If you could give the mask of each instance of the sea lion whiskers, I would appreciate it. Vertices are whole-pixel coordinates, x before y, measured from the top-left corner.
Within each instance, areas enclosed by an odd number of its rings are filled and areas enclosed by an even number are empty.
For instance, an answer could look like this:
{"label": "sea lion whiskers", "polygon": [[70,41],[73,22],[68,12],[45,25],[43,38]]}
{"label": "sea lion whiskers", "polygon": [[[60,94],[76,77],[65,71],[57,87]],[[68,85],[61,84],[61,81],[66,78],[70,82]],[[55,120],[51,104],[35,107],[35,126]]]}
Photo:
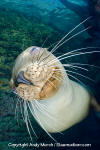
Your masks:
{"label": "sea lion whiskers", "polygon": [[58,88],[52,83],[54,82],[51,82],[48,78],[47,82],[48,81],[50,85],[56,89]]}
{"label": "sea lion whiskers", "polygon": [[75,65],[77,65],[81,66],[79,65],[84,66],[95,67],[96,69],[100,69],[100,66],[90,65],[92,64],[88,64],[84,63],[86,64],[80,63],[73,63],[75,62],[69,64]]}
{"label": "sea lion whiskers", "polygon": [[[36,113],[36,107],[38,109],[36,102],[36,101],[35,99],[33,103],[33,101],[30,102],[32,106],[33,109],[34,107],[34,114],[33,111],[29,105],[29,107],[30,111],[34,118],[36,116],[38,119],[39,123],[43,129],[47,134],[50,138],[51,136],[51,140],[52,139],[56,142],[57,142],[51,135],[45,128],[41,122],[39,118],[38,113]],[[34,106],[33,104],[34,102]]]}
{"label": "sea lion whiskers", "polygon": [[[20,100],[20,108],[23,121],[25,122],[25,118],[23,112],[23,107],[22,100]],[[20,99],[21,99],[21,98],[20,97]]]}
{"label": "sea lion whiskers", "polygon": [[80,76],[81,76],[95,83],[96,82],[92,79],[79,73],[73,71],[67,70],[66,71]]}
{"label": "sea lion whiskers", "polygon": [[31,141],[33,141],[32,138],[31,133],[29,127],[29,125],[28,114],[26,101],[24,101],[24,110],[25,122],[27,128]]}
{"label": "sea lion whiskers", "polygon": [[[79,73],[72,71],[71,71],[67,69],[64,69],[68,72],[70,72],[78,75],[88,79],[88,80],[92,80],[90,81],[95,82],[94,80],[89,77]],[[69,67],[67,68],[75,69],[73,68],[74,66],[73,67],[71,66],[72,67],[68,66],[66,65],[68,64],[63,64],[65,65],[61,64],[65,67]],[[86,71],[89,71],[87,69],[80,67],[75,66],[75,67],[80,69],[80,68]],[[61,71],[61,69],[55,69],[56,71],[59,70]]]}
{"label": "sea lion whiskers", "polygon": [[[71,65],[70,66],[66,66],[66,67],[73,68],[74,70],[78,70]],[[60,69],[54,69],[54,71],[58,70]],[[64,64],[63,66],[65,67]],[[67,64],[66,63],[66,65],[67,65]]]}
{"label": "sea lion whiskers", "polygon": [[40,60],[44,53],[44,51],[43,51],[38,60],[38,63],[41,63],[41,60]]}
{"label": "sea lion whiskers", "polygon": [[[17,112],[18,108],[19,100],[16,102],[15,111],[15,118],[17,121],[18,122],[18,116]],[[18,123],[18,124],[19,124],[20,123]]]}
{"label": "sea lion whiskers", "polygon": [[[28,116],[28,120],[30,124],[31,128],[35,136],[38,138],[38,137],[32,126],[30,119],[29,119],[29,116]],[[27,106],[29,109],[30,110],[29,102],[28,101],[26,101]],[[28,110],[27,110],[28,111]],[[31,111],[30,111],[31,112]],[[32,113],[31,113],[32,114]],[[33,117],[34,117],[34,116]]]}
{"label": "sea lion whiskers", "polygon": [[[50,36],[50,35],[46,37],[46,39],[44,40],[43,44],[42,44],[41,49],[47,41]],[[39,50],[38,59],[37,59],[39,61],[43,54],[44,54],[44,50],[41,55],[40,55],[40,51]],[[40,55],[40,56],[39,56]]]}
{"label": "sea lion whiskers", "polygon": [[[20,102],[21,104],[20,97],[20,96],[15,93],[14,94],[16,95],[14,95],[17,100],[15,108],[15,120],[16,118],[18,125],[19,123],[18,116],[19,118],[18,113],[19,112],[18,109],[20,107]],[[18,106],[19,104],[19,107]]]}
{"label": "sea lion whiskers", "polygon": [[57,75],[56,77],[52,75],[52,79],[53,78],[59,81],[62,81],[62,78],[59,78]]}
{"label": "sea lion whiskers", "polygon": [[[61,40],[57,41],[52,44],[48,47],[48,51],[53,45],[57,46],[54,44],[56,44]],[[62,33],[58,33],[58,37],[60,34]]]}
{"label": "sea lion whiskers", "polygon": [[[29,115],[28,116],[28,120],[33,133],[34,133],[34,134],[38,139],[38,137],[33,128],[30,120]],[[26,101],[27,107],[28,109],[28,103],[30,102]],[[28,113],[28,110],[27,111]]]}
{"label": "sea lion whiskers", "polygon": [[[56,119],[54,118],[55,117],[50,114],[50,112],[48,111],[47,106],[45,104],[40,103],[39,101],[36,101],[36,103],[38,105],[39,109],[38,110],[44,113],[44,115],[48,115],[49,117],[53,119]],[[45,113],[46,110],[46,113]],[[41,109],[41,108],[43,108]],[[44,112],[43,111],[44,111]]]}
{"label": "sea lion whiskers", "polygon": [[[15,95],[16,100],[17,99],[17,102],[16,103],[19,102],[19,107],[21,111],[21,114],[24,122],[24,115],[23,115],[22,106],[24,105],[22,104],[22,98],[17,94],[17,95]],[[15,115],[17,112],[15,107]],[[15,116],[16,116],[16,115]]]}
{"label": "sea lion whiskers", "polygon": [[100,53],[100,51],[94,51],[90,52],[92,51],[89,51],[85,52],[81,52],[73,54],[69,56],[64,57],[58,60],[60,61],[65,59],[68,58],[76,56],[84,55],[87,54]]}
{"label": "sea lion whiskers", "polygon": [[[53,139],[56,143],[57,141],[52,137],[54,136],[51,136],[51,135],[45,128],[41,122],[40,118],[39,117],[37,112],[36,114],[35,114],[38,119],[41,126],[44,130],[49,136],[50,137],[52,138],[50,139]],[[37,106],[33,108],[36,110],[36,108],[38,109],[36,102],[35,100],[35,103],[36,105],[34,106]]]}
{"label": "sea lion whiskers", "polygon": [[[45,115],[54,120],[55,120],[55,117],[50,113],[46,107],[47,106],[43,104],[36,100],[35,102],[36,102],[38,109],[41,113],[45,113],[43,114]],[[62,132],[58,132],[58,133],[63,134]],[[47,123],[49,122],[45,121],[47,125]],[[54,130],[56,129],[54,128],[53,128]],[[60,119],[59,121],[61,121]],[[58,117],[58,119],[59,119],[59,118]],[[62,125],[62,122],[61,123]]]}
{"label": "sea lion whiskers", "polygon": [[74,79],[79,83],[82,85],[83,85],[85,84],[74,76],[69,74],[68,72],[67,74],[68,76],[73,78]]}
{"label": "sea lion whiskers", "polygon": [[[78,54],[78,52],[74,54],[60,58],[59,60],[57,59],[52,60],[51,63],[49,60],[48,64],[50,64],[54,63],[58,61],[64,60],[64,59],[72,57],[77,56],[88,54],[96,53],[100,53],[100,51],[88,51],[86,52],[79,52]],[[60,57],[59,55],[58,59]],[[66,55],[67,55],[67,54],[66,53]]]}
{"label": "sea lion whiskers", "polygon": [[[65,69],[67,72],[68,74],[68,72],[71,73],[81,76],[93,82],[96,82],[94,80],[89,77],[82,74],[78,73],[74,71],[71,71],[67,69]],[[54,69],[57,71],[61,71],[61,69]],[[73,68],[72,67],[72,69],[73,69]]]}
{"label": "sea lion whiskers", "polygon": [[[55,116],[53,116],[51,112],[48,111],[47,107],[48,106],[44,104],[39,102],[39,101],[36,100],[35,102],[39,108],[38,107],[38,111],[42,111],[40,112],[45,114],[43,115],[46,115],[53,120],[55,120]],[[63,123],[60,119],[60,118],[56,116],[56,117],[60,122],[60,124],[64,124]],[[65,135],[61,132],[57,132],[59,133],[63,135]],[[54,128],[53,128],[54,130],[56,129]],[[42,108],[42,109],[41,110],[41,108]],[[43,112],[43,110],[44,110],[44,111]]]}
{"label": "sea lion whiskers", "polygon": [[[92,64],[88,64],[84,63],[86,64],[82,63],[78,63],[74,62],[76,63],[72,62],[74,63],[62,64],[64,67],[74,68],[73,69],[75,68],[73,67],[84,70],[85,71],[89,71],[89,70],[83,67],[79,67],[82,66],[93,67],[97,69],[100,69],[100,66],[90,65]],[[52,65],[53,68],[55,65]],[[56,70],[57,70],[57,69],[56,68]]]}
{"label": "sea lion whiskers", "polygon": [[48,64],[50,62],[51,65],[51,62],[53,62],[58,59],[64,56],[66,56],[70,54],[74,54],[74,53],[82,50],[93,49],[100,49],[100,47],[84,47],[82,48],[75,49],[73,50],[68,52],[61,55],[57,57],[51,61],[49,61],[48,60]]}
{"label": "sea lion whiskers", "polygon": [[[81,25],[88,20],[92,18],[92,16],[90,16],[77,25],[71,30],[59,41],[58,42],[56,46],[51,50],[51,54],[52,53],[56,50],[59,45],[59,43],[60,45],[62,41],[71,33]],[[74,34],[74,36],[75,36],[75,35]]]}
{"label": "sea lion whiskers", "polygon": [[[81,69],[85,71],[90,71],[88,69],[75,65],[71,65],[71,64],[68,66],[67,64],[63,64],[64,67],[68,67],[72,68],[76,70],[79,69]],[[76,68],[77,68],[78,69],[76,69]]]}
{"label": "sea lion whiskers", "polygon": [[56,48],[52,53],[54,53],[57,49],[70,40],[81,33],[85,32],[86,31],[92,27],[90,26],[78,32],[69,38],[67,39],[63,42],[57,47]]}
{"label": "sea lion whiskers", "polygon": [[[71,30],[59,41],[58,42],[51,51],[52,54],[55,50],[56,50],[62,45],[66,42],[68,41],[79,34],[89,29],[91,27],[88,27],[85,29],[75,34],[71,37],[63,42],[62,41],[71,33],[76,29],[82,24],[88,20],[88,19],[93,18],[91,16],[87,18],[77,25]],[[43,60],[47,59],[50,55],[49,53],[44,59],[43,57]],[[62,42],[62,43],[61,44],[61,42]],[[59,46],[59,44],[60,44],[60,45]]]}

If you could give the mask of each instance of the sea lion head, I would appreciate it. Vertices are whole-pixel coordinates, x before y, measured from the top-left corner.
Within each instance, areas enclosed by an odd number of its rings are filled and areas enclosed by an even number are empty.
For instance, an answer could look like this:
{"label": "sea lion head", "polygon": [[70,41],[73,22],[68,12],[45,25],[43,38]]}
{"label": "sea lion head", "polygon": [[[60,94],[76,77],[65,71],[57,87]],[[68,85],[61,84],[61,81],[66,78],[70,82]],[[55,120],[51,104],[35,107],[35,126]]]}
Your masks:
{"label": "sea lion head", "polygon": [[36,46],[33,46],[28,48],[19,55],[16,60],[13,68],[11,82],[11,86],[14,92],[15,93],[25,100],[29,100],[27,101],[34,100],[40,100],[51,97],[52,96],[57,92],[60,87],[61,82],[62,78],[61,67],[60,69],[61,64],[60,63],[54,55],[45,48],[41,48]]}

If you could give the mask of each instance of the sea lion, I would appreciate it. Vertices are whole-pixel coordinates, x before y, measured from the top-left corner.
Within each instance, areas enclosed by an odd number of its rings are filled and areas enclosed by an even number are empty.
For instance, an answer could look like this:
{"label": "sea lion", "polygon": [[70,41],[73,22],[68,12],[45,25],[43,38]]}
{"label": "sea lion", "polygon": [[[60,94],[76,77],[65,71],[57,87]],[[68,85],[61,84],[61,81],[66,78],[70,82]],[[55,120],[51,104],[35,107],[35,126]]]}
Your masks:
{"label": "sea lion", "polygon": [[95,100],[95,99],[84,87],[77,83],[69,79],[69,78],[65,69],[59,59],[50,52],[49,53],[48,49],[35,46],[32,46],[27,49],[20,54],[17,58],[14,65],[12,73],[11,82],[11,86],[19,97],[23,99],[26,105],[30,110],[31,113],[42,128],[48,133],[55,133],[64,131],[77,123],[81,121],[88,115],[90,104],[90,102]]}

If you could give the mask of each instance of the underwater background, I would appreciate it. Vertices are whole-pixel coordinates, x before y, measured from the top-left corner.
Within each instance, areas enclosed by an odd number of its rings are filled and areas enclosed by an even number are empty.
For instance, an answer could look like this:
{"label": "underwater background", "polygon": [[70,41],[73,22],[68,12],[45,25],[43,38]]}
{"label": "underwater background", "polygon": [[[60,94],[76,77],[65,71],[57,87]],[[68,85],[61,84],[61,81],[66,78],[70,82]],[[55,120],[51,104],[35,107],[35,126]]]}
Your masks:
{"label": "underwater background", "polygon": [[[54,43],[58,41],[67,33],[83,20],[90,16],[89,4],[86,0],[79,0],[81,1],[73,0],[68,0],[72,3],[67,7],[66,4],[67,0],[2,0],[0,3],[0,150],[11,150],[16,148],[10,147],[7,145],[10,143],[30,143],[31,141],[20,111],[20,105],[17,106],[17,115],[15,115],[16,104],[17,102],[15,95],[11,91],[9,82],[11,77],[12,68],[15,60],[18,55],[24,50],[28,47],[33,45],[36,46],[42,46],[42,45],[47,37],[48,39],[43,46],[48,48],[50,46],[50,50],[54,47],[50,45]],[[64,132],[64,135],[58,134],[51,135],[56,138],[58,142],[63,143],[88,143],[92,145],[91,149],[95,149],[100,148],[100,118],[95,112],[91,106],[89,115],[83,121]],[[58,56],[69,51],[80,48],[84,47],[93,46],[100,47],[100,34],[99,30],[100,25],[98,22],[100,14],[96,16],[96,13],[93,13],[94,10],[91,5],[91,13],[95,19],[86,24],[94,24],[98,23],[98,28],[93,27],[93,31],[85,31],[76,36],[63,45],[57,50],[56,49],[55,55]],[[90,72],[86,72],[80,69],[76,71],[95,80],[95,84],[83,77],[74,74],[75,77],[82,81],[90,91],[94,94],[97,99],[98,103],[100,103],[100,69],[92,66],[85,66]],[[66,63],[79,63],[88,64],[96,66],[100,66],[100,54],[98,53],[89,54],[75,57],[73,57],[63,61]],[[32,132],[33,143],[53,143],[52,139],[42,130],[36,122],[32,119],[33,126],[38,136],[38,139]],[[72,36],[80,31],[85,29],[86,25],[82,24],[68,37]],[[78,12],[74,11],[74,7],[79,6]],[[80,12],[80,7],[85,9],[84,13]],[[32,148],[26,147],[22,149],[30,149]],[[17,149],[21,150],[22,147],[17,148]],[[47,146],[46,149],[50,149]]]}

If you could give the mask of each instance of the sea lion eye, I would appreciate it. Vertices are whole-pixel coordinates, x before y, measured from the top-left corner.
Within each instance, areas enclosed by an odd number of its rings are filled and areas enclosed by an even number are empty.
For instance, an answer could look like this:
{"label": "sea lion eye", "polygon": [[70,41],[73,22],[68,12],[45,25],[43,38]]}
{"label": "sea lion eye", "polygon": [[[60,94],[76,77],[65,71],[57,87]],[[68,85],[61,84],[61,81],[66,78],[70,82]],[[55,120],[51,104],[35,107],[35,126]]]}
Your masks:
{"label": "sea lion eye", "polygon": [[23,83],[29,85],[33,85],[33,83],[32,83],[24,77],[24,71],[20,71],[18,74],[17,79],[16,77],[15,85],[18,86],[18,84]]}
{"label": "sea lion eye", "polygon": [[37,48],[32,48],[31,51],[32,52]]}
{"label": "sea lion eye", "polygon": [[30,52],[30,54],[32,54],[40,51],[40,47],[33,47]]}

